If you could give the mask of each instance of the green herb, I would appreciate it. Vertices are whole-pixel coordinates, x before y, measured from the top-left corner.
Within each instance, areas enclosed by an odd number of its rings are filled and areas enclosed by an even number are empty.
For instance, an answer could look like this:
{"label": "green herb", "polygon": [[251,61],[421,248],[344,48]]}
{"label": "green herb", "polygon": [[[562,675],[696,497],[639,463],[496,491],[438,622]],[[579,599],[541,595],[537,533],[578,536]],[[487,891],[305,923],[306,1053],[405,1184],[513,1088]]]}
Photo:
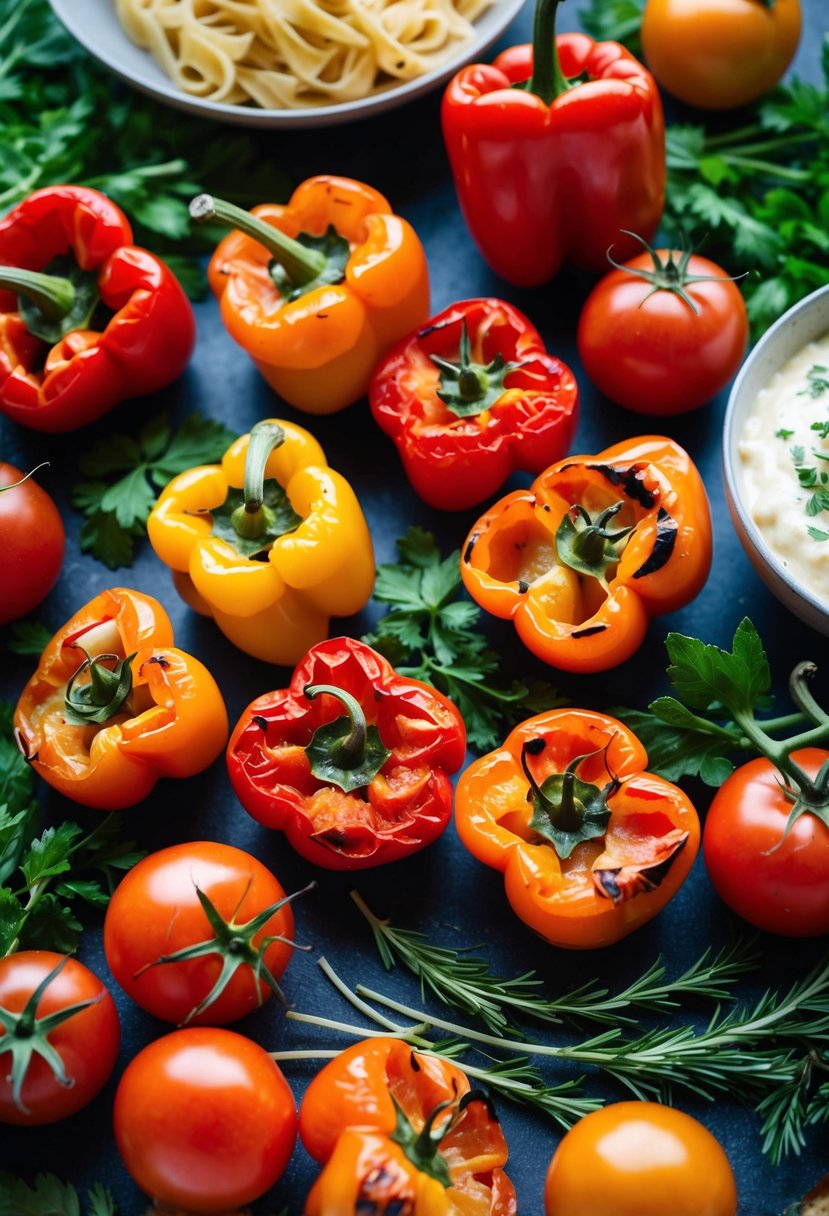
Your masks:
{"label": "green herb", "polygon": [[780,428],[775,432],[775,436],[783,440],[788,440],[794,433],[794,431],[785,429],[786,428]]}
{"label": "green herb", "polygon": [[87,516],[80,538],[80,547],[113,569],[133,564],[135,539],[144,536],[146,521],[160,490],[175,476],[194,466],[218,462],[236,435],[218,422],[194,413],[173,433],[168,414],[163,413],[148,421],[135,438],[125,434],[112,435],[96,444],[79,459],[80,471],[91,479],[76,483],[71,496],[72,504]]}
{"label": "green herb", "polygon": [[807,531],[808,535],[813,539],[820,542],[821,541],[829,540],[829,533],[826,532],[812,526],[808,526]]}
{"label": "green herb", "polygon": [[640,29],[646,0],[589,0],[588,5],[580,10],[579,17],[584,30],[598,41],[615,41],[623,44],[636,56],[641,59],[641,50]]}
{"label": "green herb", "polygon": [[484,752],[501,740],[504,726],[565,702],[549,684],[516,679],[506,686],[495,678],[504,665],[499,655],[489,649],[480,629],[481,609],[463,596],[458,550],[442,560],[433,534],[413,526],[397,543],[400,561],[379,566],[373,598],[392,607],[380,620],[375,631],[362,639],[388,657],[402,674],[430,683],[454,702],[464,718],[469,744]]}
{"label": "green herb", "polygon": [[39,621],[29,620],[22,620],[13,623],[10,627],[10,637],[7,643],[9,651],[20,656],[39,657],[52,637],[52,632]]}
{"label": "green herb", "polygon": [[[807,395],[813,398],[820,398],[829,388],[829,379],[826,374],[829,370],[826,366],[815,364],[808,370],[806,378],[808,383],[806,387],[799,391],[798,395]],[[813,424],[813,429],[819,429],[822,424]]]}
{"label": "green herb", "polygon": [[[816,491],[806,500],[805,509],[807,516],[813,517],[829,509],[829,473],[818,469],[812,465],[805,465],[805,449],[801,446],[792,447],[790,452],[800,487]],[[813,448],[812,455],[821,460],[829,460],[829,455]],[[813,424],[813,429],[820,428],[822,424]],[[807,529],[810,536],[813,530]]]}
{"label": "green herb", "polygon": [[[20,1178],[2,1171],[0,1175],[0,1216],[80,1216],[82,1208],[78,1192],[74,1186],[63,1182],[51,1174],[38,1174],[31,1187]],[[84,1216],[117,1216],[118,1209],[110,1190],[101,1183],[94,1183],[89,1189]]]}
{"label": "green herb", "polygon": [[825,421],[823,422],[813,422],[811,425],[811,429],[819,433],[819,437],[824,440],[829,437],[829,421]]}
{"label": "green herb", "polygon": [[[793,770],[787,754],[797,747],[829,743],[829,720],[813,699],[806,685],[816,669],[809,663],[800,664],[791,675],[789,687],[798,711],[776,718],[758,716],[770,707],[771,676],[763,645],[752,623],[744,618],[735,632],[731,652],[676,633],[668,634],[666,646],[671,662],[667,672],[679,697],[663,696],[650,703],[647,712],[618,707],[614,711],[638,736],[649,753],[650,769],[673,781],[692,775],[717,788],[735,768],[731,756],[741,753],[764,754],[790,778],[795,789],[801,788],[802,774]],[[774,737],[778,732],[795,728],[800,733],[780,741]],[[792,814],[801,813],[796,803]]]}
{"label": "green herb", "polygon": [[218,238],[215,227],[198,232],[191,224],[187,203],[193,196],[214,185],[228,186],[227,165],[233,164],[233,182],[241,184],[235,200],[245,206],[285,197],[286,179],[258,149],[252,137],[236,132],[221,133],[215,126],[168,109],[131,90],[118,90],[110,73],[95,62],[63,28],[45,0],[0,0],[0,142],[4,151],[0,167],[0,213],[12,208],[34,189],[65,182],[90,185],[104,192],[126,211],[136,230],[136,242],[166,256],[192,295],[201,296],[206,289],[203,270],[179,255],[212,248]]}
{"label": "green herb", "polygon": [[637,1019],[626,1016],[625,1010],[668,1011],[678,1008],[679,998],[693,996],[720,1002],[733,999],[730,987],[746,972],[757,967],[757,953],[753,942],[736,943],[714,954],[709,949],[682,975],[666,983],[667,969],[661,957],[626,988],[614,994],[594,980],[559,997],[545,998],[537,992],[544,982],[533,971],[507,980],[492,974],[488,962],[468,951],[435,945],[421,932],[399,928],[373,913],[355,890],[350,895],[369,923],[384,966],[390,971],[398,960],[421,980],[421,996],[430,992],[446,1005],[479,1017],[493,1033],[515,1032],[508,1019],[509,1014],[557,1024],[563,1021],[637,1024]]}
{"label": "green herb", "polygon": [[13,736],[11,705],[3,702],[0,706],[0,957],[23,947],[69,952],[75,949],[82,927],[75,914],[76,900],[99,908],[105,906],[120,874],[141,858],[132,843],[119,841],[117,816],[104,817],[88,836],[78,824],[67,820],[36,835],[38,808],[35,798],[35,775],[18,748]]}

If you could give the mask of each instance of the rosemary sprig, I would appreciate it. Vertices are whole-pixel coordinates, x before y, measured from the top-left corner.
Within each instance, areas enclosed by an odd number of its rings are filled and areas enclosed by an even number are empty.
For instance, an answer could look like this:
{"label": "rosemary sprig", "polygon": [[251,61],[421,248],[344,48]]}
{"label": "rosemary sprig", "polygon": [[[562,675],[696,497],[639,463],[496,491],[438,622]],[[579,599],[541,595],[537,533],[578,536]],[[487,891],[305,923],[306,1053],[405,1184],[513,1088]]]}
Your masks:
{"label": "rosemary sprig", "polygon": [[420,979],[422,998],[429,992],[445,1005],[479,1017],[492,1032],[520,1033],[510,1024],[506,1011],[552,1024],[564,1021],[635,1024],[635,1020],[624,1013],[627,1008],[659,1013],[677,1008],[682,997],[697,997],[721,1002],[734,999],[729,987],[758,963],[758,954],[755,941],[737,941],[715,953],[709,948],[681,976],[666,982],[667,967],[661,957],[622,991],[614,993],[594,980],[556,998],[545,998],[536,991],[543,984],[533,971],[508,979],[491,974],[489,962],[464,950],[443,947],[430,942],[423,933],[394,926],[389,919],[377,918],[356,890],[350,896],[369,923],[384,966],[390,971],[399,961]]}

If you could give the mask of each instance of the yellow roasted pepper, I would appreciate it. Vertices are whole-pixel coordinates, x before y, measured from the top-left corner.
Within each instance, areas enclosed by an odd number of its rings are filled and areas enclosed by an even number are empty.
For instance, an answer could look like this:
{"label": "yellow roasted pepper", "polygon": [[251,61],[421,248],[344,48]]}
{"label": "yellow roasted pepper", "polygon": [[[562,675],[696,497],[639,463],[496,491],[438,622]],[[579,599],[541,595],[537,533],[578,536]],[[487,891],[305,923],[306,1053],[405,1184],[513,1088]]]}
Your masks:
{"label": "yellow roasted pepper", "polygon": [[219,465],[195,467],[174,478],[162,492],[148,520],[148,534],[155,552],[173,571],[174,582],[183,599],[198,612],[211,616],[231,642],[254,657],[285,666],[296,664],[309,648],[327,637],[330,617],[357,613],[370,598],[374,577],[374,556],[368,528],[356,496],[346,480],[328,466],[320,445],[308,431],[287,421],[271,419],[260,423],[232,444]]}

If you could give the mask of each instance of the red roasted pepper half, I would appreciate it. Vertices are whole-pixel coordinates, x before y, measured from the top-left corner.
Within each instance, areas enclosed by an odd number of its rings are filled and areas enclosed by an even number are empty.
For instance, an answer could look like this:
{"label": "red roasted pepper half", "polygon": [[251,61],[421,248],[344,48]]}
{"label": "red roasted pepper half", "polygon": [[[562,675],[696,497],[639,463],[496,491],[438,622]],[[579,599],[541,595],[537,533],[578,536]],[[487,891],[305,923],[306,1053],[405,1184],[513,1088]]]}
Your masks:
{"label": "red roasted pepper half", "polygon": [[43,432],[68,432],[98,419],[121,400],[153,393],[177,378],[187,365],[196,337],[194,315],[181,285],[166,265],[148,251],[134,246],[130,223],[118,207],[101,193],[88,187],[61,185],[35,191],[0,222],[0,411],[14,421]]}
{"label": "red roasted pepper half", "polygon": [[538,473],[565,454],[572,442],[577,416],[578,388],[570,368],[546,352],[540,335],[521,311],[498,299],[488,298],[456,302],[396,346],[376,370],[368,394],[374,418],[397,445],[407,476],[418,495],[431,506],[445,510],[461,510],[478,504],[496,492],[514,470]]}
{"label": "red roasted pepper half", "polygon": [[442,104],[443,133],[462,211],[473,237],[490,266],[505,280],[520,286],[538,285],[554,276],[566,260],[593,272],[606,269],[606,251],[613,245],[616,258],[623,261],[639,250],[632,233],[649,240],[655,233],[663,209],[665,182],[665,137],[663,112],[657,85],[646,69],[617,42],[596,43],[583,33],[555,36],[555,14],[559,0],[537,0],[532,44],[510,48],[497,57],[493,65],[471,65],[461,70],[449,83]]}
{"label": "red roasted pepper half", "polygon": [[465,759],[465,730],[458,708],[429,685],[397,674],[385,658],[357,639],[340,636],[312,647],[297,667],[288,688],[263,695],[247,707],[233,731],[226,755],[231,781],[243,806],[258,822],[284,831],[291,845],[305,858],[328,869],[355,869],[378,865],[414,853],[437,838],[446,827],[452,812],[452,787],[449,775],[459,769]]}

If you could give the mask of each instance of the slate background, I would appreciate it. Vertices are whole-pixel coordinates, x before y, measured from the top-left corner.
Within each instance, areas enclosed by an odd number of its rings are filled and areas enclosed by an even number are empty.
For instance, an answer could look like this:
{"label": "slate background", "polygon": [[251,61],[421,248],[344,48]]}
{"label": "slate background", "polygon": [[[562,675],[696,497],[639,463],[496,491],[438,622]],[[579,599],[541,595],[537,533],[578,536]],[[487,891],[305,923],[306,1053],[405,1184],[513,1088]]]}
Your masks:
{"label": "slate background", "polygon": [[[509,910],[499,876],[466,854],[452,828],[432,848],[392,867],[348,876],[316,871],[238,807],[221,759],[209,771],[185,783],[164,782],[144,804],[124,813],[124,832],[149,850],[197,837],[230,842],[255,853],[290,891],[316,877],[319,890],[296,907],[299,941],[314,943],[313,954],[296,954],[283,980],[287,999],[295,1008],[359,1022],[319,973],[315,960],[324,953],[352,986],[362,981],[418,1005],[418,983],[406,973],[383,974],[366,925],[347,896],[356,885],[373,910],[454,947],[480,945],[496,972],[507,976],[535,968],[552,994],[595,975],[614,989],[632,979],[661,952],[676,976],[708,945],[719,946],[742,928],[710,888],[700,856],[686,885],[659,918],[616,947],[588,954],[562,952],[538,940]],[[171,407],[178,422],[196,407],[242,433],[262,416],[286,416],[312,429],[335,467],[355,484],[374,536],[378,563],[395,559],[395,539],[413,522],[436,532],[444,553],[459,545],[478,513],[439,514],[418,501],[402,474],[393,445],[375,427],[365,402],[329,419],[310,419],[280,404],[224,330],[213,300],[197,306],[198,346],[190,368],[179,383],[150,401],[127,403],[84,433],[49,439],[3,422],[0,443],[3,458],[25,468],[47,458],[53,465],[40,479],[62,508],[68,532],[67,556],[59,583],[36,615],[55,629],[102,588],[122,583],[159,596],[172,617],[178,645],[206,660],[223,689],[232,723],[252,697],[285,683],[289,675],[237,652],[210,622],[194,616],[177,598],[167,571],[144,544],[133,569],[114,573],[78,551],[81,518],[68,505],[77,456],[94,439],[132,426],[163,407]],[[575,450],[590,452],[652,428],[650,423],[601,399],[581,371],[575,347],[575,328],[580,307],[594,279],[568,270],[546,287],[521,292],[496,278],[478,256],[460,215],[441,142],[438,95],[346,128],[260,135],[261,155],[273,158],[294,182],[324,170],[371,181],[416,228],[428,254],[435,312],[458,298],[499,294],[528,313],[554,352],[575,368],[581,390],[581,417]],[[707,586],[689,608],[655,622],[639,654],[617,670],[586,678],[543,672],[504,622],[486,621],[487,634],[505,656],[505,670],[550,677],[575,704],[599,708],[620,702],[640,706],[666,690],[664,636],[674,629],[727,645],[740,618],[749,613],[766,641],[781,697],[793,663],[809,656],[821,667],[815,694],[827,700],[827,641],[787,614],[755,576],[735,536],[724,501],[720,470],[724,393],[703,411],[666,421],[665,430],[690,450],[708,487],[715,524],[714,564]],[[111,1137],[110,1108],[117,1078],[137,1049],[169,1028],[132,1006],[116,991],[124,1039],[114,1079],[88,1109],[62,1125],[0,1132],[0,1167],[31,1177],[40,1169],[80,1184],[100,1179],[111,1186],[125,1216],[143,1211],[143,1200],[121,1165]],[[826,1129],[812,1129],[808,1152],[774,1170],[760,1152],[759,1119],[725,1100],[709,1105],[681,1095],[676,1104],[700,1118],[724,1144],[738,1179],[741,1216],[774,1216],[829,1169]],[[540,1214],[544,1174],[560,1133],[541,1116],[500,1102],[522,1216]],[[269,1048],[346,1046],[349,1040],[286,1022],[274,1002],[235,1027]],[[793,942],[762,937],[764,965],[751,992],[796,979],[825,952],[825,941]],[[278,1186],[254,1206],[257,1213],[300,1212],[316,1168],[300,1145]],[[794,70],[806,79],[819,79],[820,40],[827,19],[821,0],[804,0],[805,29]],[[32,667],[1,648],[1,694],[15,700]],[[78,956],[106,979],[99,920],[91,919]],[[96,817],[42,788],[46,822],[70,816],[92,826]],[[285,1070],[298,1102],[316,1066],[291,1063]],[[528,4],[499,46],[530,39],[531,13]],[[340,628],[357,636],[372,625],[377,610],[373,606]],[[591,1075],[589,1088],[617,1101],[627,1094]],[[561,29],[578,27],[578,11],[564,6]],[[688,786],[702,813],[710,792]],[[507,489],[530,481],[517,475]]]}

